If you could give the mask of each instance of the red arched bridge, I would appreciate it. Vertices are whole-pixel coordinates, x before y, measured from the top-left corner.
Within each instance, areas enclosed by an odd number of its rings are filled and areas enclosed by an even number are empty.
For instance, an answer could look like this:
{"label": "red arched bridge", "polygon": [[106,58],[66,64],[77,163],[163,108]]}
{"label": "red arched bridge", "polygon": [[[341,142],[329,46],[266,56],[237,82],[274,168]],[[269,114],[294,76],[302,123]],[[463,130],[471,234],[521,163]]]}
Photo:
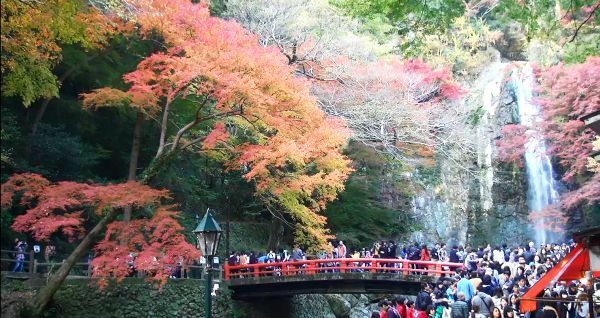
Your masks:
{"label": "red arched bridge", "polygon": [[456,263],[447,263],[431,261],[416,261],[401,259],[359,258],[344,258],[342,259],[322,259],[241,265],[224,265],[223,279],[228,282],[228,287],[234,291],[234,298],[271,297],[283,297],[298,294],[316,294],[343,293],[352,294],[375,293],[416,294],[422,282],[434,282],[441,276],[455,275],[457,268],[462,268],[464,264]]}

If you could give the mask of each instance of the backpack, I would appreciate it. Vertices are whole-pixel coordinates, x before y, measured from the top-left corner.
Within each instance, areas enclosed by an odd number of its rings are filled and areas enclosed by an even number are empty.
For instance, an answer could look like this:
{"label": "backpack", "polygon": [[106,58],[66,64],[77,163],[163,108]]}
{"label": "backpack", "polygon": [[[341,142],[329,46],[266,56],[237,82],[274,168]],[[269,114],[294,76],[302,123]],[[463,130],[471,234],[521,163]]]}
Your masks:
{"label": "backpack", "polygon": [[396,308],[392,307],[390,307],[388,311],[388,314],[390,309],[394,315],[394,318],[403,318],[400,314]]}
{"label": "backpack", "polygon": [[427,305],[426,303],[427,293],[423,291],[419,292],[416,298],[415,303],[416,310],[425,310]]}

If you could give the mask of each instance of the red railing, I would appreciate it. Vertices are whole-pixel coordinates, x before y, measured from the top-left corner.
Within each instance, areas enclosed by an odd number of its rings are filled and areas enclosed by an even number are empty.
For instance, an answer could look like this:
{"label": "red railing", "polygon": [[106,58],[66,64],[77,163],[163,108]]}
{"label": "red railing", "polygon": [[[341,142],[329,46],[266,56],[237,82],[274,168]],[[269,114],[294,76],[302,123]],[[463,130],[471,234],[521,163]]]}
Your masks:
{"label": "red railing", "polygon": [[337,272],[345,273],[348,272],[370,272],[375,273],[379,272],[394,273],[405,275],[416,274],[436,276],[456,274],[456,268],[462,268],[464,264],[458,263],[451,263],[431,261],[417,261],[401,259],[359,258],[361,259],[349,258],[341,259],[321,259],[272,263],[264,263],[241,265],[224,264],[224,280],[254,277],[269,276],[313,275],[318,273]]}

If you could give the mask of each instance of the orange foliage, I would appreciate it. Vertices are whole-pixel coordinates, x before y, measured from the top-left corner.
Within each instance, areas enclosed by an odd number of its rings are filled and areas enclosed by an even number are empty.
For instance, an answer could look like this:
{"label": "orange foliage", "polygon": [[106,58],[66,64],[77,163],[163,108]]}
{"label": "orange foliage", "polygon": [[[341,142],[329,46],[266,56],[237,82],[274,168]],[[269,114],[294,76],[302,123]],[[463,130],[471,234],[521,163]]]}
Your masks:
{"label": "orange foliage", "polygon": [[[168,48],[163,52],[153,54],[142,61],[134,71],[124,76],[125,81],[133,86],[127,92],[133,104],[138,97],[146,100],[145,107],[163,113],[163,125],[168,123],[166,118],[172,110],[167,106],[177,98],[207,98],[210,109],[206,109],[204,104],[197,104],[196,118],[177,133],[170,149],[177,150],[191,128],[206,120],[216,121],[211,132],[203,138],[194,137],[202,150],[212,148],[217,143],[229,143],[222,118],[242,117],[257,141],[253,144],[236,144],[232,141],[229,149],[232,160],[226,164],[228,169],[250,169],[243,177],[256,184],[258,197],[270,202],[274,199],[278,208],[291,215],[298,223],[312,226],[311,233],[317,233],[323,243],[325,235],[325,219],[317,213],[327,202],[335,198],[351,170],[348,159],[340,154],[348,133],[343,124],[326,117],[310,94],[308,83],[294,76],[294,68],[289,66],[276,48],[260,46],[256,36],[250,34],[237,23],[210,16],[207,4],[203,2],[195,4],[188,0],[133,0],[135,20],[142,35],[159,34]],[[92,106],[95,99],[106,100],[123,94],[117,93],[107,97],[102,95],[105,91],[97,91],[91,95],[84,95],[84,100]],[[161,136],[160,146],[166,144],[166,136]],[[290,193],[294,193],[294,200],[289,200]],[[158,154],[162,154],[164,149],[159,149]]]}

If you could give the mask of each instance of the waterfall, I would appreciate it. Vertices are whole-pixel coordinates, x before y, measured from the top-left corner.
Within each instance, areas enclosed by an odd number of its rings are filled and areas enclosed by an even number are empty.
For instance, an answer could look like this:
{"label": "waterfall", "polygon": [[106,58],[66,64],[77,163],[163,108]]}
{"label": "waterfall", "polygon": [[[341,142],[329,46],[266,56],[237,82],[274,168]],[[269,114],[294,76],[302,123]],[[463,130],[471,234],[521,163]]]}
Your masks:
{"label": "waterfall", "polygon": [[[546,146],[545,141],[539,130],[536,128],[536,124],[542,120],[538,106],[532,103],[533,94],[532,90],[534,78],[532,68],[527,64],[521,67],[516,67],[513,71],[510,80],[518,105],[520,120],[521,124],[528,128],[527,134],[528,140],[525,146],[525,157],[528,182],[528,193],[527,197],[528,205],[530,211],[538,211],[549,205],[558,203],[559,197],[554,177],[554,173],[550,159],[546,153]],[[541,225],[545,220],[537,220],[533,225],[535,232],[535,239],[537,243],[549,243],[559,238],[559,234],[544,230]]]}

